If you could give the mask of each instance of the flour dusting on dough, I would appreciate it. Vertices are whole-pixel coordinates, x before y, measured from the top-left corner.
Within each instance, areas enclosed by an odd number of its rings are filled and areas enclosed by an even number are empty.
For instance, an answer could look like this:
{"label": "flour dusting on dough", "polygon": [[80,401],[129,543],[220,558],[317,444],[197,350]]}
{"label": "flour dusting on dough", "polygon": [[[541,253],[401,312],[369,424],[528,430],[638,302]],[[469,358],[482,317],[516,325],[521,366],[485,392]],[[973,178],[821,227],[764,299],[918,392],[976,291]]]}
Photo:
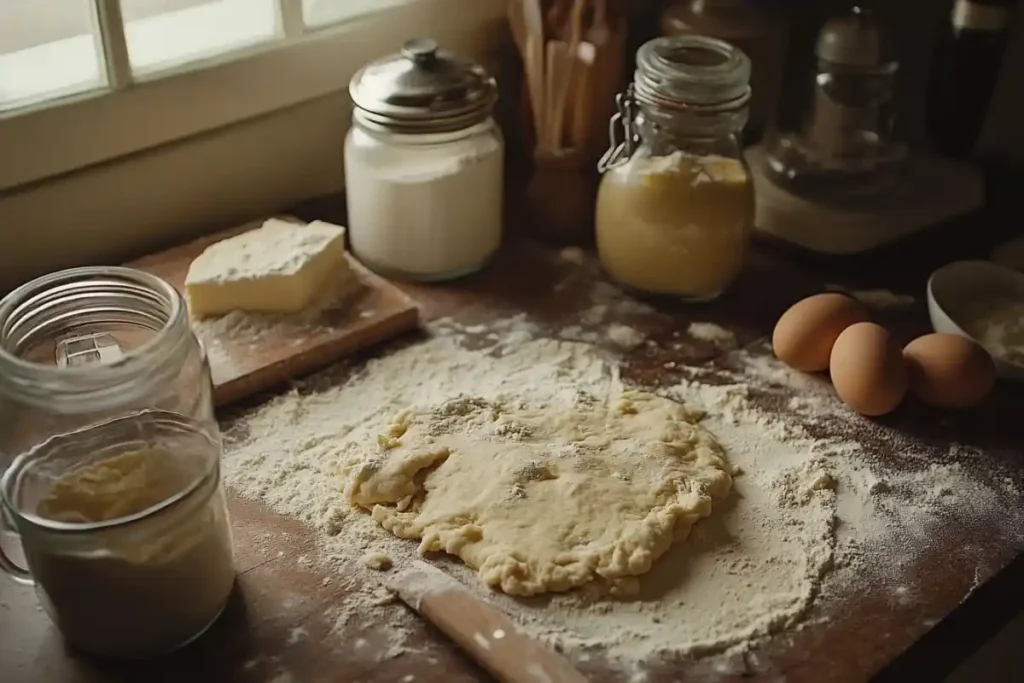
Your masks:
{"label": "flour dusting on dough", "polygon": [[711,514],[713,502],[724,499],[731,485],[731,471],[720,445],[697,423],[700,415],[680,404],[642,392],[624,391],[613,381],[604,395],[580,391],[563,401],[532,405],[513,394],[497,400],[461,397],[435,407],[401,412],[386,430],[394,437],[382,458],[372,450],[351,477],[346,494],[353,503],[371,511],[373,519],[399,538],[418,539],[420,553],[445,552],[459,557],[476,570],[483,582],[509,594],[527,596],[547,592],[562,592],[598,581],[618,595],[637,592],[636,576],[645,574],[674,541],[686,539],[695,523]]}

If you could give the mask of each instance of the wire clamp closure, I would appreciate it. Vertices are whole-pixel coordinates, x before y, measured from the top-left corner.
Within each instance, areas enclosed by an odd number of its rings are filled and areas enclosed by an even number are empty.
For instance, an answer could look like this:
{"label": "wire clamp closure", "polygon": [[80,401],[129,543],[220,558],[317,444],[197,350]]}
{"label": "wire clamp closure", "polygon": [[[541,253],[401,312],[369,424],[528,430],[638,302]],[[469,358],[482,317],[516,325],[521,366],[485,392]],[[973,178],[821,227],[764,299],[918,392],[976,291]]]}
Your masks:
{"label": "wire clamp closure", "polygon": [[625,92],[616,95],[616,103],[617,113],[609,120],[609,131],[610,147],[597,163],[600,174],[626,163],[636,150],[639,144],[639,136],[635,128],[636,110],[636,100],[634,94],[634,86],[630,83]]}

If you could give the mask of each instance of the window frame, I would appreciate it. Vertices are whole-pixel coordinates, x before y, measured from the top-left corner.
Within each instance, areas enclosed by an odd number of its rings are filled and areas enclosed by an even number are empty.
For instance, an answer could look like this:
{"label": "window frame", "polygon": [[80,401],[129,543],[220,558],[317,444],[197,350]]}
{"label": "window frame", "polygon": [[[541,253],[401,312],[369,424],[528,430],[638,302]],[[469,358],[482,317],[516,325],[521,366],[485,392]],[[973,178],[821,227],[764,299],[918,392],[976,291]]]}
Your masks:
{"label": "window frame", "polygon": [[[409,26],[444,43],[455,39],[461,31],[478,29],[482,23],[504,19],[504,0],[408,0],[328,26],[307,28],[303,25],[301,0],[281,0],[281,38],[155,73],[126,78],[124,33],[103,30],[102,39],[114,56],[107,61],[110,87],[0,114],[0,193],[9,191],[281,110],[347,89],[349,78],[367,61],[396,50],[410,35]],[[120,19],[116,0],[98,0],[102,27]],[[339,127],[347,118],[339,111]]]}

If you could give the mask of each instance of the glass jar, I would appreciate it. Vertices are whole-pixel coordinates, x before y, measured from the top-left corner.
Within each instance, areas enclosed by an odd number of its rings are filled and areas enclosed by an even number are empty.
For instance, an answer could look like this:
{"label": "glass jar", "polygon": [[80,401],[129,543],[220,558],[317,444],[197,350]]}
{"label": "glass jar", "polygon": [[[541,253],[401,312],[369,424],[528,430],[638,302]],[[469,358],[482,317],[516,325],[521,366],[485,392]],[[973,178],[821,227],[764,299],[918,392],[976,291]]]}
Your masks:
{"label": "glass jar", "polygon": [[27,569],[0,551],[0,568],[22,583],[34,585],[42,604],[69,642],[89,652],[108,656],[141,657],[173,650],[202,633],[221,613],[234,583],[230,529],[220,478],[221,441],[213,410],[211,374],[204,350],[190,329],[183,297],[164,280],[130,268],[78,268],[49,275],[24,285],[0,301],[0,467],[5,469],[0,494],[4,532],[17,532]]}
{"label": "glass jar", "polygon": [[345,147],[346,189],[350,243],[355,256],[372,269],[388,277],[413,281],[451,280],[478,271],[488,263],[500,247],[503,228],[504,140],[492,114],[497,97],[497,84],[481,67],[439,50],[435,42],[421,39],[408,42],[401,53],[370,64],[354,76],[349,90],[356,107]]}
{"label": "glass jar", "polygon": [[741,50],[723,41],[701,36],[681,36],[654,39],[639,49],[634,83],[619,98],[619,111],[610,124],[612,147],[601,161],[602,180],[597,201],[596,232],[599,259],[611,277],[628,288],[695,301],[711,300],[724,292],[740,273],[751,235],[754,215],[754,194],[751,176],[743,158],[740,137],[748,116],[750,61]]}
{"label": "glass jar", "polygon": [[661,18],[661,33],[666,36],[689,35],[702,35],[724,40],[741,49],[752,60],[750,121],[744,131],[747,142],[759,140],[774,121],[781,89],[785,55],[788,38],[788,26],[786,20],[778,11],[775,3],[762,0],[676,0],[665,9]]}

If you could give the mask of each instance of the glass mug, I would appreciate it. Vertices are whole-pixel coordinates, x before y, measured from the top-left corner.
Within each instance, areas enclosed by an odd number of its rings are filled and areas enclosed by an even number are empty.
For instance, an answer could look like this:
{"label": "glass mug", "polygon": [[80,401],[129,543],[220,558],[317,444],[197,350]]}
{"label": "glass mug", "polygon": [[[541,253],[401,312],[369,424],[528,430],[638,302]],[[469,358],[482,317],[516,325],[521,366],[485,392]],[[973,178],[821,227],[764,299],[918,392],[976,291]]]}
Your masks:
{"label": "glass mug", "polygon": [[43,606],[68,641],[86,651],[106,656],[143,657],[176,649],[203,633],[222,612],[234,583],[230,527],[220,475],[221,438],[213,413],[211,372],[204,352],[189,326],[184,300],[171,285],[151,275],[125,268],[80,268],[52,274],[26,284],[0,301],[0,464],[5,470],[0,488],[0,530],[19,536],[28,569],[15,563],[0,544],[0,568],[21,583],[34,585]]}

